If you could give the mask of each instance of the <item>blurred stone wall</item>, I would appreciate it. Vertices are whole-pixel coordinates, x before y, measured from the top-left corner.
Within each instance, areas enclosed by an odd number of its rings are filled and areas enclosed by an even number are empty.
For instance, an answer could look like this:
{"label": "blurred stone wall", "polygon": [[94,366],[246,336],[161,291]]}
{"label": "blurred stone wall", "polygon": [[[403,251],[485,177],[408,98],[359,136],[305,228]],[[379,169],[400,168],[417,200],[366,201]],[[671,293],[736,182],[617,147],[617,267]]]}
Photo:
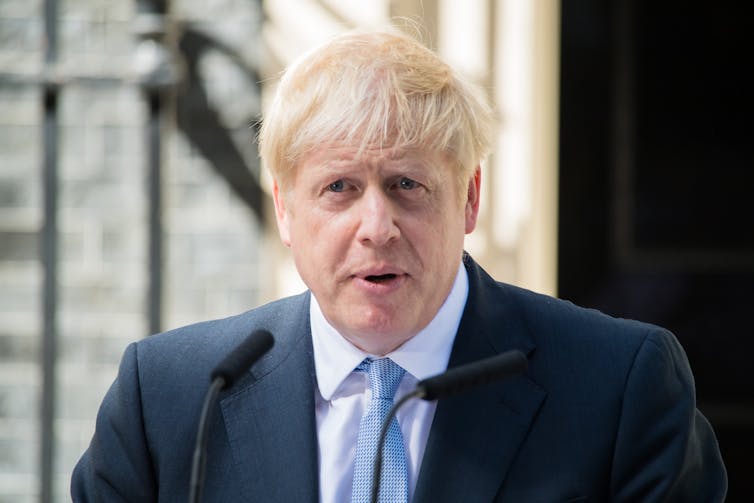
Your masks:
{"label": "blurred stone wall", "polygon": [[[69,501],[68,488],[71,470],[91,438],[98,405],[116,373],[120,357],[127,344],[147,335],[146,295],[148,284],[148,254],[146,128],[147,111],[143,95],[130,70],[137,41],[131,29],[137,5],[129,0],[68,0],[59,2],[60,52],[56,73],[63,77],[58,109],[59,156],[58,281],[54,487],[55,501]],[[42,103],[43,40],[42,1],[0,0],[0,502],[28,502],[39,500],[39,470],[43,269],[40,258],[43,221],[42,161],[44,155]],[[259,301],[264,248],[261,223],[173,124],[174,103],[170,104],[164,119],[163,172],[164,196],[163,216],[164,281],[163,328],[234,314],[255,306]],[[210,102],[250,166],[257,164],[250,119],[259,112],[256,85],[244,77],[228,54],[209,51],[201,63]],[[171,27],[176,30],[186,21],[240,53],[252,65],[256,56],[259,4],[250,0],[177,0],[172,2]]]}
{"label": "blurred stone wall", "polygon": [[41,131],[38,124],[38,97],[35,89],[15,86],[9,87],[0,84],[0,502],[23,501],[16,496],[27,495],[34,490],[34,478],[38,440],[38,388],[41,381],[37,363],[42,329],[41,308],[42,267],[37,258],[39,252],[38,233],[42,217],[41,204],[41,185],[39,178]]}

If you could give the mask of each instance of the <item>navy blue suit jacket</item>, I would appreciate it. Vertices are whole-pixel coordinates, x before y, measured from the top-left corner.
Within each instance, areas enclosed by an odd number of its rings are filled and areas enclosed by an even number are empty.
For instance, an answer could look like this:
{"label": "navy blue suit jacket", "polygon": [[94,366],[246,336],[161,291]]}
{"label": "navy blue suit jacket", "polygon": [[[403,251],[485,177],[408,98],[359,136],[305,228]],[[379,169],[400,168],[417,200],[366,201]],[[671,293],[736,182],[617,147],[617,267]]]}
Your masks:
{"label": "navy blue suit jacket", "polygon": [[[572,304],[494,281],[468,256],[463,257],[469,276],[469,296],[448,365],[457,366],[513,349],[522,350],[529,358],[528,373],[438,402],[416,488],[414,502],[556,502],[560,501],[627,502],[722,502],[728,483],[713,430],[696,408],[692,374],[684,352],[672,334],[656,326],[613,318]],[[197,324],[141,340],[126,349],[117,378],[102,403],[92,443],[77,465],[72,478],[73,501],[140,502],[186,500],[198,417],[212,368],[255,328],[266,328],[275,335],[275,347],[219,399],[209,438],[205,502],[318,502],[318,452],[314,409],[315,379],[309,318],[309,292],[227,319]]]}

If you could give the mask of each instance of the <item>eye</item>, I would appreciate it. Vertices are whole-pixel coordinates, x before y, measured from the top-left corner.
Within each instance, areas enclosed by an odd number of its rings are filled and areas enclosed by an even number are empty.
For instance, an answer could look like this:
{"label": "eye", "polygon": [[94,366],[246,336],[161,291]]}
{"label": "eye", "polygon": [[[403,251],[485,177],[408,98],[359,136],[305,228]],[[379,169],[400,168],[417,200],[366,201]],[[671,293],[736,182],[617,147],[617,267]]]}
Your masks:
{"label": "eye", "polygon": [[327,190],[331,192],[342,192],[345,188],[345,184],[343,180],[338,180],[336,181],[331,183],[327,186]]}
{"label": "eye", "polygon": [[398,185],[401,189],[406,190],[411,190],[415,189],[419,187],[419,183],[414,180],[411,179],[406,177],[402,177],[398,182]]}

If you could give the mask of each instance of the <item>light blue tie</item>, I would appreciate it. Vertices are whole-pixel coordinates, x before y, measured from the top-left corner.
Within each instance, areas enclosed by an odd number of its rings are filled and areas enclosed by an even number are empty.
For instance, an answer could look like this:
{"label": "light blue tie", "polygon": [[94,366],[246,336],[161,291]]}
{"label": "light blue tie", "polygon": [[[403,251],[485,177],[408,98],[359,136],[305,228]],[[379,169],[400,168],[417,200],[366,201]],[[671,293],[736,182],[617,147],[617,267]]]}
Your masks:
{"label": "light blue tie", "polygon": [[[357,367],[357,371],[367,372],[369,376],[369,384],[372,395],[371,402],[365,414],[361,419],[355,459],[355,465],[352,489],[352,503],[370,503],[374,462],[377,452],[379,436],[382,424],[393,404],[393,399],[405,370],[388,358],[374,360],[366,359]],[[379,497],[379,503],[405,503],[408,499],[408,482],[406,458],[401,430],[396,418],[392,417],[384,445]]]}

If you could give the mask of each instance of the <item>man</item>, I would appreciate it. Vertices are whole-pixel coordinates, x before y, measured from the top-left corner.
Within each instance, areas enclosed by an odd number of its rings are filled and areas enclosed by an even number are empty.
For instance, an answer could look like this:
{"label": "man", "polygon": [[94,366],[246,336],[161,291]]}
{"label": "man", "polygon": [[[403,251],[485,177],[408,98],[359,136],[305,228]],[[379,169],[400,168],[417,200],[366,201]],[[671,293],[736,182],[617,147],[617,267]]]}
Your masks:
{"label": "man", "polygon": [[[199,410],[214,366],[254,329],[266,328],[275,336],[275,347],[220,398],[220,404],[211,414],[205,501],[365,501],[372,485],[370,466],[375,448],[367,425],[377,409],[414,389],[417,381],[455,367],[517,348],[528,356],[527,373],[436,402],[409,401],[390,430],[380,494],[386,501],[447,502],[654,501],[723,501],[727,480],[713,430],[695,406],[693,378],[683,350],[671,333],[654,326],[622,320],[494,281],[463,250],[464,236],[476,226],[480,193],[480,162],[488,150],[492,128],[490,113],[476,93],[430,51],[408,37],[384,33],[343,34],[299,59],[284,75],[261,132],[261,156],[274,177],[273,194],[280,235],[309,291],[225,320],[202,323],[145,339],[127,347],[117,379],[102,403],[94,439],[73,474],[72,493],[75,501],[185,501]],[[387,399],[382,394],[382,367],[394,378]]]}

